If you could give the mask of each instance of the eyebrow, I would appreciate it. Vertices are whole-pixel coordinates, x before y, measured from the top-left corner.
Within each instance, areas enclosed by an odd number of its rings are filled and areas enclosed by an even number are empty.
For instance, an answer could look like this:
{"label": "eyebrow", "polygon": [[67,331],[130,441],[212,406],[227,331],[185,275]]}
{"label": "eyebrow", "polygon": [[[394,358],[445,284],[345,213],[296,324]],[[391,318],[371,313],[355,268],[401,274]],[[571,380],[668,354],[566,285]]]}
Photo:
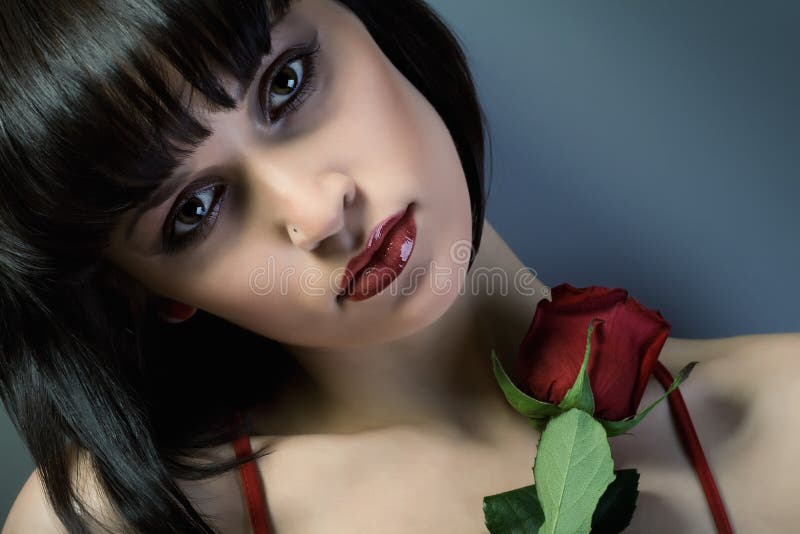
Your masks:
{"label": "eyebrow", "polygon": [[[151,210],[167,201],[176,191],[180,186],[184,180],[192,172],[184,171],[171,176],[166,177],[156,188],[153,193],[137,206],[130,220],[126,226],[123,236],[125,241],[129,242],[135,229],[143,215]],[[276,29],[285,20],[292,7],[291,4],[288,8],[279,12],[277,16],[272,19],[270,29],[270,48],[262,57],[262,59],[270,56],[275,53],[274,41],[273,37]],[[257,76],[253,76],[239,93],[240,98],[249,93],[252,86]]]}

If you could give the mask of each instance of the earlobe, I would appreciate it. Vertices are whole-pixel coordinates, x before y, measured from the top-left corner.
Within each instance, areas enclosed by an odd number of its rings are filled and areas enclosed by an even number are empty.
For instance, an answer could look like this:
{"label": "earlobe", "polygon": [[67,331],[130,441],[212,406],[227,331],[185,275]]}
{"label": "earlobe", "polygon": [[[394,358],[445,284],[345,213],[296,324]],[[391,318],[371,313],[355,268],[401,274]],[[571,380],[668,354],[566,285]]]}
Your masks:
{"label": "earlobe", "polygon": [[158,317],[168,323],[178,323],[188,320],[197,312],[197,308],[171,299],[154,294],[128,273],[106,262],[98,275],[103,285],[131,303],[131,308],[134,313],[147,315],[155,312]]}
{"label": "earlobe", "polygon": [[180,302],[165,298],[159,298],[156,307],[156,312],[161,319],[168,323],[180,323],[189,319],[197,312],[197,308]]}

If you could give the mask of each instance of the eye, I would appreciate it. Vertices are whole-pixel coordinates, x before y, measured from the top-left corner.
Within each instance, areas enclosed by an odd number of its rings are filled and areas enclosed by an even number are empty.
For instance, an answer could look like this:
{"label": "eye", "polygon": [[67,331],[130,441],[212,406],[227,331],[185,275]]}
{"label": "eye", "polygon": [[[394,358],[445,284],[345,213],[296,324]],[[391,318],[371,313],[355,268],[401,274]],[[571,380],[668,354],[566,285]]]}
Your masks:
{"label": "eye", "polygon": [[187,247],[204,234],[212,227],[219,213],[220,207],[227,188],[222,184],[217,184],[212,186],[195,190],[189,193],[176,203],[168,218],[163,239],[165,253],[174,254]]}
{"label": "eye", "polygon": [[279,122],[283,117],[299,108],[314,90],[320,46],[316,44],[312,50],[298,55],[290,56],[290,60],[284,61],[280,60],[276,61],[278,68],[272,75],[265,76],[261,84],[259,92],[262,111],[268,119],[271,124]]}

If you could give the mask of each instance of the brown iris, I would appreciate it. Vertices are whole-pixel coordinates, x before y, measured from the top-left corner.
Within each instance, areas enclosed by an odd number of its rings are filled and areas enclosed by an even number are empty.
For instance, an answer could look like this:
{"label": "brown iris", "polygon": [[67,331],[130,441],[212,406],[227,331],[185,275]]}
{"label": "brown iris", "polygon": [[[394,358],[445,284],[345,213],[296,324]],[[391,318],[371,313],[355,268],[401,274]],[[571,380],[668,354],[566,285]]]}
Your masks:
{"label": "brown iris", "polygon": [[[299,82],[297,75],[294,69],[290,68],[286,64],[275,77],[273,85],[277,93],[284,95],[292,94]],[[284,84],[286,87],[286,93],[282,92]]]}
{"label": "brown iris", "polygon": [[207,209],[205,205],[196,197],[192,197],[180,209],[177,214],[178,221],[189,226],[196,224],[202,220],[206,213]]}

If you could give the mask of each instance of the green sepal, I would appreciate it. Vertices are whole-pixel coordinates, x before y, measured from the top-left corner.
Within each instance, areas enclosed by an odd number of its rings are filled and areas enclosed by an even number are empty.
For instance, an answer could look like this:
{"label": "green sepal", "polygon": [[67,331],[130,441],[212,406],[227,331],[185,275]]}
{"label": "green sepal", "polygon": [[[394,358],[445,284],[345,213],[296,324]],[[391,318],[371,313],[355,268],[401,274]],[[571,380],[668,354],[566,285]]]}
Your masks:
{"label": "green sepal", "polygon": [[538,499],[544,513],[545,521],[537,534],[588,534],[591,527],[591,519],[601,497],[615,478],[611,453],[605,430],[592,416],[581,410],[574,408],[550,420],[540,439],[533,471]]}
{"label": "green sepal", "polygon": [[623,531],[629,525],[636,507],[636,502],[638,495],[638,486],[639,474],[636,469],[615,470],[616,478],[608,487],[600,500],[592,518],[591,534],[617,534]]}
{"label": "green sepal", "polygon": [[611,421],[600,419],[598,420],[606,430],[609,437],[615,436],[623,434],[635,426],[659,403],[663,400],[683,382],[686,380],[694,367],[699,362],[690,362],[680,371],[666,392],[643,411],[629,418],[618,421]]}
{"label": "green sepal", "polygon": [[589,321],[584,358],[581,367],[575,380],[572,386],[567,392],[558,406],[565,411],[574,408],[582,410],[590,415],[594,415],[595,405],[588,375],[588,363],[590,358],[591,348],[591,337],[594,327],[595,321],[602,323],[605,321],[595,318]]}
{"label": "green sepal", "polygon": [[536,534],[544,521],[544,515],[536,493],[534,484],[497,494],[484,497],[483,506],[485,525],[491,534]]}
{"label": "green sepal", "polygon": [[493,349],[491,353],[493,365],[493,371],[496,379],[507,400],[514,409],[523,415],[530,418],[541,418],[559,415],[563,411],[556,405],[542,402],[531,397],[519,389],[510,379],[502,367]]}
{"label": "green sepal", "polygon": [[546,427],[547,423],[549,420],[548,416],[543,418],[528,418],[528,422],[532,427],[542,433]]}

